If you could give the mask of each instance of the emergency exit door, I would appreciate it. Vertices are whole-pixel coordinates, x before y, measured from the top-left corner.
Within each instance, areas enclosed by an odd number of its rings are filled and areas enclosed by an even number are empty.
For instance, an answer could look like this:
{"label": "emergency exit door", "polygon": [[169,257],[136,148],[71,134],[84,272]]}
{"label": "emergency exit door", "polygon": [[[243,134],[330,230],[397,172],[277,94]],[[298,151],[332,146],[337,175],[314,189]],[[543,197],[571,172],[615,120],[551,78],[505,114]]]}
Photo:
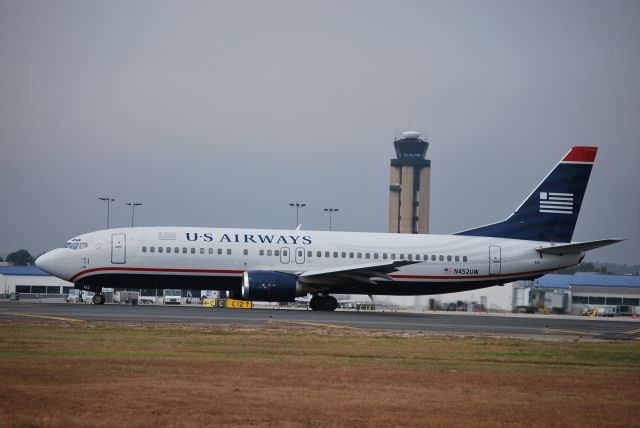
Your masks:
{"label": "emergency exit door", "polygon": [[112,264],[124,264],[126,261],[126,234],[112,234],[111,259]]}
{"label": "emergency exit door", "polygon": [[501,247],[497,246],[489,246],[489,260],[490,264],[489,269],[489,275],[496,275],[500,274],[501,270]]}

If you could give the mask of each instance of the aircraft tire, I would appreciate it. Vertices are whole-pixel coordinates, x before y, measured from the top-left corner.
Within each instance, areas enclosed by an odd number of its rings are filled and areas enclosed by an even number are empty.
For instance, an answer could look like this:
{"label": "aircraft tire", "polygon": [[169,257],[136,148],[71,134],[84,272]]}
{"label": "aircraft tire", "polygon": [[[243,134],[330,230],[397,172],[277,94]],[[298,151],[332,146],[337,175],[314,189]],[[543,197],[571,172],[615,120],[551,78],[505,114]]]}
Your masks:
{"label": "aircraft tire", "polygon": [[333,311],[337,308],[338,304],[337,300],[335,297],[331,296],[323,296],[321,302],[321,306],[322,310],[327,311]]}
{"label": "aircraft tire", "polygon": [[315,311],[323,309],[321,307],[322,299],[318,296],[314,296],[310,299],[309,303],[309,307],[313,310]]}
{"label": "aircraft tire", "polygon": [[105,299],[106,300],[104,295],[99,293],[95,293],[92,299],[93,304],[97,305],[101,305],[105,303]]}

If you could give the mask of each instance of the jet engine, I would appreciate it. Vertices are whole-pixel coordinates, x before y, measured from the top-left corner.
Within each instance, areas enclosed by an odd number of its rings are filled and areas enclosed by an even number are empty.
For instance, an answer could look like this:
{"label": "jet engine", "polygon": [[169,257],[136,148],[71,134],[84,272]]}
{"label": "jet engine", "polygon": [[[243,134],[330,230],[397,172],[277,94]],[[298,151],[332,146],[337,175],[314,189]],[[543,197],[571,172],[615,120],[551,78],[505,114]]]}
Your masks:
{"label": "jet engine", "polygon": [[252,271],[247,271],[243,274],[242,289],[242,297],[247,300],[278,302],[294,302],[296,297],[303,296],[308,293],[300,283],[295,275],[279,272],[260,270],[254,270]]}

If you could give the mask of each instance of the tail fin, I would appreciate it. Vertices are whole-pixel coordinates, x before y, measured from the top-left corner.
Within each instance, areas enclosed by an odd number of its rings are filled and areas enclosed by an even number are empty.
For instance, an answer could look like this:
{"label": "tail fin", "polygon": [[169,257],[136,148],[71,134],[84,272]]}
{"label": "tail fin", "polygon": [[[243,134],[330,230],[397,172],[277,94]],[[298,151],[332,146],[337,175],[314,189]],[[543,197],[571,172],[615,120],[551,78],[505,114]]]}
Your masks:
{"label": "tail fin", "polygon": [[510,217],[500,222],[456,233],[454,235],[483,236],[564,243],[571,242],[572,237],[594,161],[597,153],[597,147],[576,146],[572,148],[560,162],[545,178],[515,211]]}

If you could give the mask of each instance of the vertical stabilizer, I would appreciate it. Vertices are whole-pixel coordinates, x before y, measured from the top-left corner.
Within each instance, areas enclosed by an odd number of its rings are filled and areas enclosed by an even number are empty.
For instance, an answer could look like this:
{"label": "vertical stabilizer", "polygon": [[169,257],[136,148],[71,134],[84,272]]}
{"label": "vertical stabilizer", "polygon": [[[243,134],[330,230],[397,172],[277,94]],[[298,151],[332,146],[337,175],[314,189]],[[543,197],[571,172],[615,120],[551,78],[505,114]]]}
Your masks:
{"label": "vertical stabilizer", "polygon": [[567,243],[571,241],[597,151],[597,147],[577,146],[572,148],[554,169],[543,180],[515,211],[512,215],[505,220],[500,222],[456,233],[455,235],[484,236],[552,242]]}

